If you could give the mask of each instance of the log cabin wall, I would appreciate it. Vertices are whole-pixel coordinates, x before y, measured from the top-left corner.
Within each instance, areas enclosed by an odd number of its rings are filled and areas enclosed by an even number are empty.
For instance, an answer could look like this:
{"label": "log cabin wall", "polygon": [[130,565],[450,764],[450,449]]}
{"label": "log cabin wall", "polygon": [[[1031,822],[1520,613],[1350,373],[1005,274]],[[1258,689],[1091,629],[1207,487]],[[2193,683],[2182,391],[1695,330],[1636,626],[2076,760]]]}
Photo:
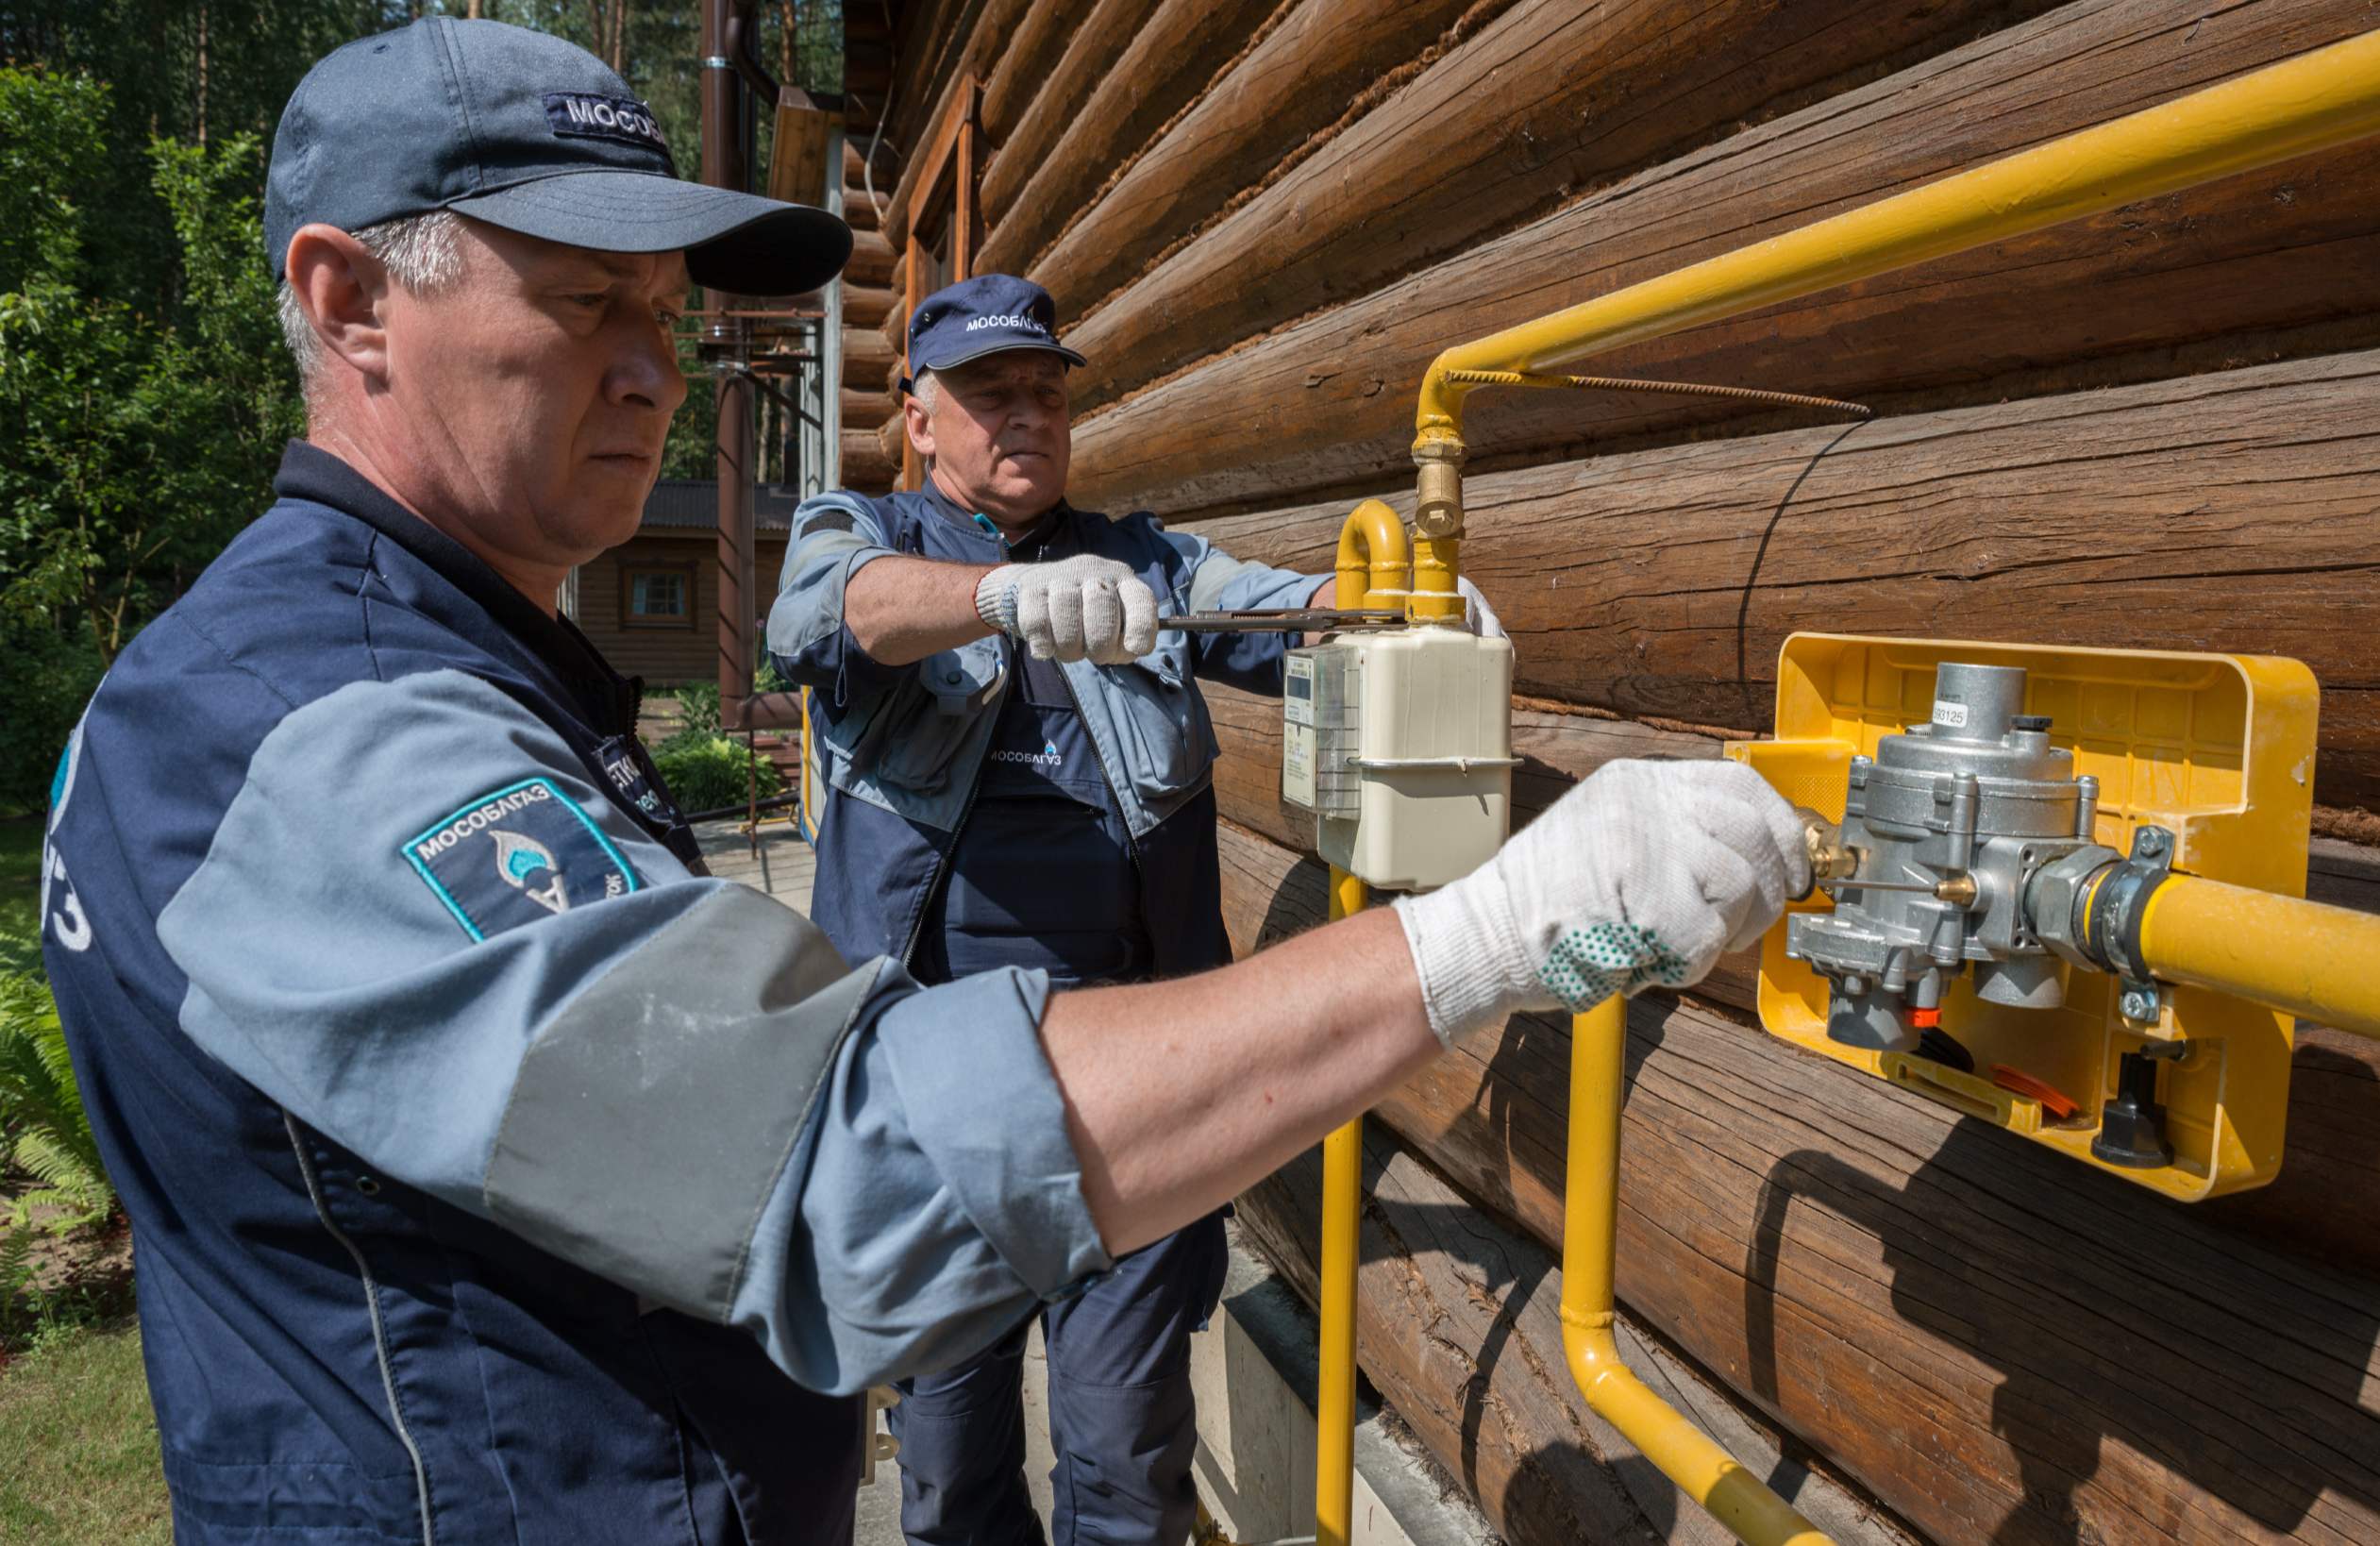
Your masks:
{"label": "log cabin wall", "polygon": [[[1814,0],[913,0],[891,7],[880,219],[846,311],[845,482],[880,492],[903,475],[897,381],[913,238],[961,201],[936,145],[966,124],[970,262],[1044,283],[1088,367],[1076,373],[1075,500],[1090,508],[1153,510],[1245,557],[1325,569],[1343,512],[1374,494],[1411,515],[1413,404],[1423,367],[1444,347],[2379,26],[2380,0],[1935,0],[1904,7]],[[1614,353],[1594,370],[1857,398],[1879,412],[1863,426],[1675,397],[1483,395],[1470,405],[1466,563],[1511,625],[1518,655],[1517,820],[1614,755],[1716,755],[1722,737],[1768,730],[1779,644],[1794,629],[2291,654],[2323,688],[2312,895],[2379,907],[2380,765],[2380,143],[2368,141]],[[1693,994],[1634,1010],[1619,1286],[1639,1329],[1769,1426],[1780,1465],[1838,1470],[1915,1532],[1942,1542],[2380,1541],[2380,1256],[2365,1224],[2380,1202],[2380,1059],[2327,1032],[2301,1036],[2283,1181],[2193,1211],[2166,1203],[1762,1036],[1736,961]],[[1525,1017],[1441,1064],[1382,1109],[1374,1162],[1403,1189],[1367,1218],[1365,1370],[1515,1541],[1715,1538],[1578,1412],[1540,1319],[1558,1247],[1567,1029]],[[1321,916],[1310,822],[1278,800],[1278,706],[1214,690],[1232,930],[1243,950]],[[1293,1169],[1242,1206],[1294,1278],[1312,1241],[1311,1179]],[[1503,1221],[1493,1263],[1417,1202],[1427,1194]],[[872,126],[855,109],[850,205]]]}

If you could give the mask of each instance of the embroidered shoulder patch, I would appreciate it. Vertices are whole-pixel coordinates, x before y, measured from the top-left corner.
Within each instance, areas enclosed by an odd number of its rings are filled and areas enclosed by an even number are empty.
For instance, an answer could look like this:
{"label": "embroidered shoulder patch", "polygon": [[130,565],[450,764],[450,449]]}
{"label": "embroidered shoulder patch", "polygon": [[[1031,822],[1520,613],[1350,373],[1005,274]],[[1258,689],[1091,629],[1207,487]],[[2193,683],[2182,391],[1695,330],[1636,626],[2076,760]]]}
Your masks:
{"label": "embroidered shoulder patch", "polygon": [[630,865],[593,820],[550,781],[538,776],[499,789],[446,816],[403,846],[403,855],[474,941],[580,905],[638,891],[641,883]]}

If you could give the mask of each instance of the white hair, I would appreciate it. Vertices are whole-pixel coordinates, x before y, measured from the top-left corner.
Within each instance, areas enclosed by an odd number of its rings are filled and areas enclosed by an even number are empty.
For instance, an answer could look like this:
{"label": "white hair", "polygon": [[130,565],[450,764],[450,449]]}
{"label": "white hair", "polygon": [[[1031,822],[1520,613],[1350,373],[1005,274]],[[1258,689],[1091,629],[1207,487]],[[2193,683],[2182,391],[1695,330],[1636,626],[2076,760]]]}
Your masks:
{"label": "white hair", "polygon": [[930,417],[936,410],[939,396],[939,382],[931,369],[921,369],[913,374],[909,395],[918,402],[925,412]]}
{"label": "white hair", "polygon": [[[410,294],[418,296],[438,293],[460,277],[463,260],[456,239],[461,224],[450,210],[441,210],[379,223],[351,234],[386,270],[393,280]],[[320,339],[285,277],[277,293],[277,305],[284,339],[310,396],[327,361]]]}

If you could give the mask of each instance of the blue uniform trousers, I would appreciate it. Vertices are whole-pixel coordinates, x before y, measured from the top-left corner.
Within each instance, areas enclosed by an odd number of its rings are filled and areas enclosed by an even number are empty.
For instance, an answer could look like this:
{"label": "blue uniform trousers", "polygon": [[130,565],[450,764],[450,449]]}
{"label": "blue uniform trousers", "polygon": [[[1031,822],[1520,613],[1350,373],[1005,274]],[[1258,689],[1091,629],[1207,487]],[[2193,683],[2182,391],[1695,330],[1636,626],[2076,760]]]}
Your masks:
{"label": "blue uniform trousers", "polygon": [[[1189,1364],[1189,1335],[1204,1327],[1220,1296],[1228,1261],[1221,1212],[1119,1260],[1114,1271],[1084,1291],[1048,1307],[1041,1314],[1048,1368],[1049,1420],[1056,1457],[1052,1529],[1057,1546],[1182,1546],[1195,1523],[1196,1496],[1190,1473],[1196,1439]],[[887,1415],[900,1444],[903,1530],[913,1546],[1042,1546],[1045,1537],[1026,1483],[1021,1377],[1030,1319],[970,1364],[900,1384],[902,1402]]]}

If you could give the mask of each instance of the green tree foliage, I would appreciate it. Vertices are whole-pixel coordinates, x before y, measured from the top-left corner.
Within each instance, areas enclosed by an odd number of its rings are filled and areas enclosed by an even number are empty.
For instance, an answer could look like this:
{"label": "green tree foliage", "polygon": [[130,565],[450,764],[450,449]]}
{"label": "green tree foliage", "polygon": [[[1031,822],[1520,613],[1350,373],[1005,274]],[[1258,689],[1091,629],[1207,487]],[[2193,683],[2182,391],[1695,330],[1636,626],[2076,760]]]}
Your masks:
{"label": "green tree foliage", "polygon": [[102,660],[109,661],[270,499],[268,481],[282,442],[302,429],[294,373],[279,346],[255,207],[245,192],[258,153],[254,140],[240,135],[214,153],[160,141],[150,155],[155,188],[170,212],[183,258],[181,303],[159,315],[89,291],[81,211],[52,187],[11,186],[27,149],[55,159],[70,177],[94,146],[103,92],[90,82],[0,70],[0,218],[33,251],[0,300],[0,603],[18,623],[85,629]]}
{"label": "green tree foliage", "polygon": [[[687,177],[699,173],[699,4],[679,0],[0,0],[0,811],[38,806],[65,731],[104,666],[269,502],[268,480],[282,440],[302,429],[293,374],[279,345],[259,220],[264,154],[288,95],[314,61],[337,46],[431,13],[476,13],[562,36],[600,53],[653,106]],[[815,92],[841,90],[841,0],[763,0],[760,53],[772,71]],[[710,381],[696,378],[666,452],[671,476],[711,477],[715,422]],[[755,162],[767,163],[769,121],[764,113]]]}
{"label": "green tree foliage", "polygon": [[[257,141],[243,133],[210,148],[157,141],[142,159],[176,244],[173,292],[165,301],[139,306],[99,291],[92,251],[102,243],[79,194],[102,187],[110,92],[90,78],[0,68],[0,597],[15,697],[49,681],[81,698],[92,657],[104,665],[270,500],[269,479],[282,442],[302,429],[294,373],[279,344],[255,200],[260,156]],[[27,704],[47,743],[10,750],[0,804],[32,805],[61,739],[56,705]]]}

